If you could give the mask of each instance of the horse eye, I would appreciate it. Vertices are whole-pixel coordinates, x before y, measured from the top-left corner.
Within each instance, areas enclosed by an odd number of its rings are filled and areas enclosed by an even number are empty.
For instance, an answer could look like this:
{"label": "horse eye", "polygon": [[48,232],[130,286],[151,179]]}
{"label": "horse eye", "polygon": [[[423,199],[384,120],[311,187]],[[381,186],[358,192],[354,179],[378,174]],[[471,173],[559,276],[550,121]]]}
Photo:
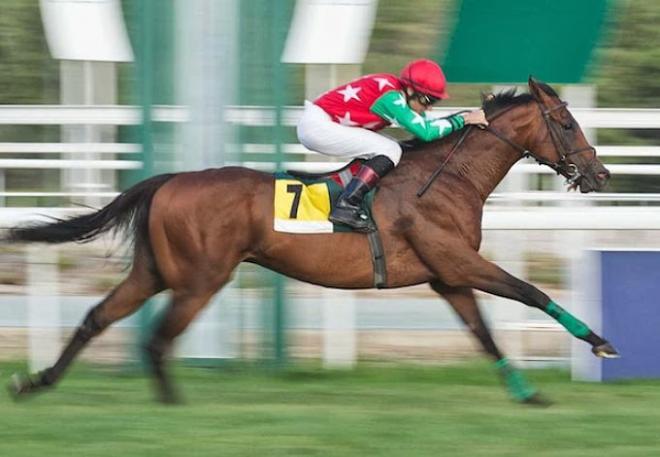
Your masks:
{"label": "horse eye", "polygon": [[563,124],[563,128],[566,130],[571,130],[573,128],[573,124],[569,122],[570,123]]}

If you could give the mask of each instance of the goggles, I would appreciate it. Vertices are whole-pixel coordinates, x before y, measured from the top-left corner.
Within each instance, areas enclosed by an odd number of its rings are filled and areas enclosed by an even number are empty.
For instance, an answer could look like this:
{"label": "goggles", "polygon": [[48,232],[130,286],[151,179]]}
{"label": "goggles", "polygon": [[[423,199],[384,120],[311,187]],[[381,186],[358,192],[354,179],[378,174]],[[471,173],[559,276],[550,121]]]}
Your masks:
{"label": "goggles", "polygon": [[426,107],[431,106],[436,103],[439,99],[429,95],[420,93],[416,93],[416,97],[420,103],[421,104]]}

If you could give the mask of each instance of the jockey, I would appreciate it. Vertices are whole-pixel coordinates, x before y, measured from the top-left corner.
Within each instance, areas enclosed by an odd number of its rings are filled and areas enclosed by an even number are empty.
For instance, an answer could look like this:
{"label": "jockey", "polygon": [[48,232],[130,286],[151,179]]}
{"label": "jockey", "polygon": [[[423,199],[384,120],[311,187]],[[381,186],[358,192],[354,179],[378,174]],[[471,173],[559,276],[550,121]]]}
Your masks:
{"label": "jockey", "polygon": [[305,108],[297,128],[298,140],[308,149],[335,157],[350,158],[362,157],[368,159],[345,188],[329,218],[333,222],[345,224],[357,230],[367,230],[370,224],[360,205],[366,193],[374,187],[380,179],[398,164],[402,153],[401,147],[397,141],[375,132],[390,125],[401,126],[421,140],[430,141],[446,136],[470,124],[487,124],[483,110],[478,110],[436,119],[426,116],[426,112],[439,100],[448,98],[445,77],[439,65],[431,60],[421,59],[406,64],[399,77],[387,73],[367,75],[324,93],[313,102],[305,101]]}

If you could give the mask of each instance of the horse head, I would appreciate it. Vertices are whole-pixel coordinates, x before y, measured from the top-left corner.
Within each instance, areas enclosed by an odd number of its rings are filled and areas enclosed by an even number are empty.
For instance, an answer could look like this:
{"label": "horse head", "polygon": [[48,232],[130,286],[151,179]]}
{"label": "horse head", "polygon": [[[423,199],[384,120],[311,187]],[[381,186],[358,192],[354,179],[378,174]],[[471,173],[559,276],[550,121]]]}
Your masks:
{"label": "horse head", "polygon": [[537,81],[531,75],[528,82],[531,95],[537,103],[541,115],[535,121],[533,126],[535,134],[531,135],[528,147],[529,154],[541,163],[548,165],[560,174],[567,178],[571,188],[579,188],[582,193],[587,193],[593,191],[600,191],[606,186],[611,174],[597,157],[595,148],[590,145],[578,123],[567,108],[567,103],[561,100],[554,90],[547,84]]}

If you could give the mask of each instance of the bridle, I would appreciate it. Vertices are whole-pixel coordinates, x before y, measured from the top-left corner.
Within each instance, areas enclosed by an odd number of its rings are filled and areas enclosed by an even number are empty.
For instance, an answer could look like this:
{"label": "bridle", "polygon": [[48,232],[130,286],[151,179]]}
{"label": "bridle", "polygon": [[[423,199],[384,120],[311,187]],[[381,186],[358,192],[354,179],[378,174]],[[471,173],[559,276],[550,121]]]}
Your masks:
{"label": "bridle", "polygon": [[[530,157],[534,159],[538,164],[547,166],[554,170],[558,175],[564,175],[567,179],[567,184],[574,185],[578,183],[583,176],[578,169],[577,165],[568,162],[568,158],[576,154],[586,151],[592,151],[593,155],[589,162],[590,167],[596,156],[596,152],[594,146],[588,146],[576,149],[571,149],[566,143],[566,139],[559,129],[562,128],[569,130],[573,128],[572,124],[563,125],[551,115],[554,111],[567,107],[568,103],[564,101],[555,106],[548,108],[544,102],[534,97],[535,100],[540,109],[548,131],[559,158],[558,162],[553,162],[545,159],[509,139],[490,125],[482,129],[492,134],[518,151],[523,158]],[[488,118],[489,124],[498,117],[513,108],[509,107]]]}
{"label": "bridle", "polygon": [[[547,166],[554,170],[557,174],[565,176],[570,186],[576,186],[584,176],[574,163],[569,163],[567,159],[578,153],[590,150],[593,154],[588,165],[590,169],[596,158],[595,148],[591,146],[575,149],[571,149],[567,146],[565,137],[561,134],[560,127],[567,130],[574,128],[572,124],[563,125],[550,115],[555,111],[565,107],[569,104],[564,101],[555,106],[548,108],[543,101],[534,96],[535,101],[540,109],[552,141],[559,158],[557,162],[547,160],[530,150],[516,143],[497,130],[492,127],[491,122],[515,107],[510,106],[496,113],[488,118],[489,125],[479,129],[490,133],[513,148],[520,153],[522,158],[532,157],[538,164]],[[471,131],[473,126],[469,125],[454,145],[445,159],[424,184],[417,193],[418,198],[422,196],[445,167],[451,157],[460,147]]]}

